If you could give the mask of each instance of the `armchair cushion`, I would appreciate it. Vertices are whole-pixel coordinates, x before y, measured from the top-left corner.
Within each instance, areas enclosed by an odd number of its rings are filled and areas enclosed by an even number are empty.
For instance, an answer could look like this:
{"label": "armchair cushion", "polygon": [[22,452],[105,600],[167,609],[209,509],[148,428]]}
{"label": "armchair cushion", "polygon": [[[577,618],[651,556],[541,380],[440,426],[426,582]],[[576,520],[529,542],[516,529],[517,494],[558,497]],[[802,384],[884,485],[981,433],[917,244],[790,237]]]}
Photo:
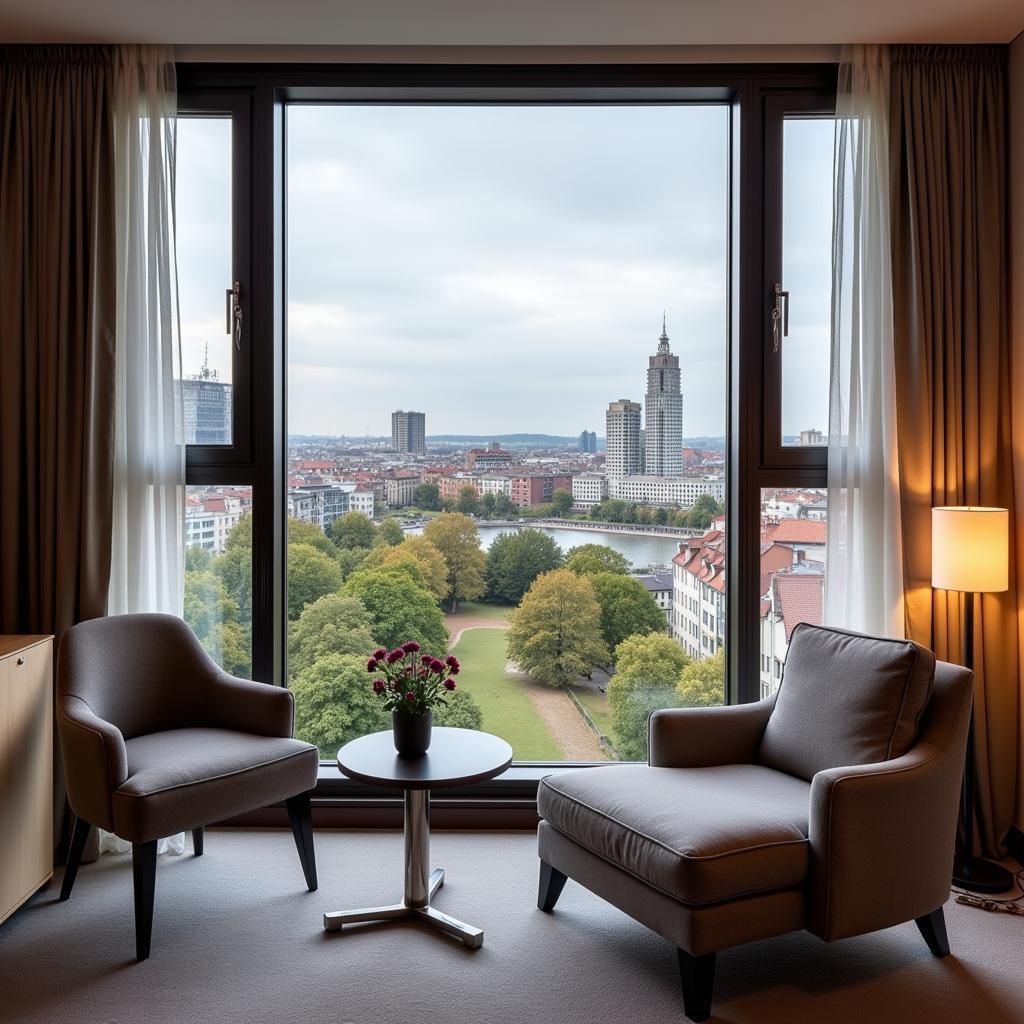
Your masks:
{"label": "armchair cushion", "polygon": [[294,739],[258,736],[229,730],[202,728],[186,728],[148,734],[127,740],[128,779],[113,793],[114,832],[132,843],[148,841],[262,807],[312,789],[316,782],[319,757],[316,747]]}
{"label": "armchair cushion", "polygon": [[793,632],[775,707],[765,729],[758,758],[763,765],[810,781],[817,772],[834,767],[871,764],[902,756],[915,742],[919,718],[928,702],[935,669],[935,657],[929,650],[911,641],[872,637],[837,629],[798,624]]}
{"label": "armchair cushion", "polygon": [[735,765],[694,768],[655,768],[639,765],[617,765],[569,772],[543,778],[538,793],[538,811],[550,825],[597,856],[622,869],[667,896],[692,905],[712,904],[739,896],[804,884],[808,869],[808,823],[811,789],[807,782],[758,765]]}

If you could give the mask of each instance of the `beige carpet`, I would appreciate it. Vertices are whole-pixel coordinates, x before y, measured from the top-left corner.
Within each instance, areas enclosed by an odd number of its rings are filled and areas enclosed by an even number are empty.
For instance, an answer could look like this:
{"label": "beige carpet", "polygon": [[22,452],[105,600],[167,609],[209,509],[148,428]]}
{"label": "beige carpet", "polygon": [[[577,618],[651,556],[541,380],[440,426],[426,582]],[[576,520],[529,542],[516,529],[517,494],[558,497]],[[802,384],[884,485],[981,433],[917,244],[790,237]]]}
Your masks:
{"label": "beige carpet", "polygon": [[[108,856],[82,868],[71,902],[59,905],[56,882],[0,928],[0,1021],[7,1022],[192,1024],[200,1022],[265,1022],[325,1024],[507,1024],[590,1024],[683,1021],[674,948],[570,881],[553,916],[535,909],[536,859],[532,834],[435,834],[433,863],[448,870],[447,885],[437,898],[438,907],[485,929],[485,946],[475,953],[438,934],[409,925],[371,926],[327,937],[321,930],[322,911],[392,901],[400,894],[402,840],[398,833],[317,832],[320,891],[306,894],[290,835],[283,832],[210,831],[203,859],[160,857],[152,959],[134,963],[130,858]],[[954,957],[933,959],[912,924],[829,946],[804,933],[767,941],[720,954],[714,1020],[728,1022],[958,1024],[1024,1023],[1024,918],[984,913],[949,903],[947,916]]]}

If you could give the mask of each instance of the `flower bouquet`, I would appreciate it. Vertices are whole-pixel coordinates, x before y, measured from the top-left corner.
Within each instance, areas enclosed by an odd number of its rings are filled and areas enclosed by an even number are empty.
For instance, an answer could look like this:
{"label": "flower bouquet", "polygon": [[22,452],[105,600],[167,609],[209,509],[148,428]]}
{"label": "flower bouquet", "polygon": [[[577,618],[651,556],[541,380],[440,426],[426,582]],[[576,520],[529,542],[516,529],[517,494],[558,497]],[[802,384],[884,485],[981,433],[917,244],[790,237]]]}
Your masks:
{"label": "flower bouquet", "polygon": [[372,685],[374,693],[381,698],[385,708],[391,710],[395,747],[401,757],[416,757],[425,754],[430,744],[433,708],[447,703],[445,696],[456,689],[455,679],[460,667],[457,659],[450,655],[443,660],[421,652],[420,643],[409,641],[391,650],[378,648],[367,662],[367,671],[375,675]]}

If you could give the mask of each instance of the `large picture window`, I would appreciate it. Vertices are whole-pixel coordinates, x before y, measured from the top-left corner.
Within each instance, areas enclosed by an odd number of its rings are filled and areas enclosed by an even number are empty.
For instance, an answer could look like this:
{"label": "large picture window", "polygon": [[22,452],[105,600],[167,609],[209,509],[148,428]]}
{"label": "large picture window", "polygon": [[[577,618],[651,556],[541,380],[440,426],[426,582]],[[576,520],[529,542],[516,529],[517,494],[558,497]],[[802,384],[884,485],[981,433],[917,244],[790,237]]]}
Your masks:
{"label": "large picture window", "polygon": [[[439,722],[492,731],[510,741],[520,764],[645,759],[647,720],[654,708],[757,699],[777,686],[793,615],[814,616],[811,576],[822,581],[827,420],[832,68],[507,68],[263,67],[183,65],[178,182],[184,385],[212,384],[229,394],[213,431],[214,402],[196,400],[189,454],[189,552],[186,615],[224,667],[293,688],[297,735],[316,743],[327,761],[345,740],[387,725],[365,668],[368,653],[410,639],[462,662],[459,684]],[[787,326],[773,350],[776,283],[790,295]],[[244,328],[236,337],[226,295],[237,281]]]}

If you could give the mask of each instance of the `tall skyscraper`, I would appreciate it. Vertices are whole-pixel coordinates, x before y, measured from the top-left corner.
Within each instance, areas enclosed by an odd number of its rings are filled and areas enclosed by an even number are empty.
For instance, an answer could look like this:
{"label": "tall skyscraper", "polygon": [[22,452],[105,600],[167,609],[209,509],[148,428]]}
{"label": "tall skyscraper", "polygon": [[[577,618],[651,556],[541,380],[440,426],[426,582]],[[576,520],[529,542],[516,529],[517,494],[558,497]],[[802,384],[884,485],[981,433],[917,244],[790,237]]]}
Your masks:
{"label": "tall skyscraper", "polygon": [[392,449],[397,452],[405,452],[421,454],[425,452],[425,413],[419,412],[397,410],[392,413]]}
{"label": "tall skyscraper", "polygon": [[606,416],[606,473],[610,478],[640,474],[641,470],[641,458],[642,454],[640,438],[641,412],[641,404],[625,399],[620,400],[609,404]]}
{"label": "tall skyscraper", "polygon": [[671,353],[663,316],[663,329],[659,338],[657,353],[649,358],[645,404],[645,474],[672,477],[682,475],[682,418],[683,404],[679,363],[679,357]]}
{"label": "tall skyscraper", "polygon": [[596,432],[584,430],[580,433],[578,446],[580,452],[591,453],[597,453],[597,437]]}
{"label": "tall skyscraper", "polygon": [[198,374],[182,381],[180,387],[185,443],[201,445],[230,445],[232,441],[232,385],[219,381],[217,372],[210,369],[207,356]]}

